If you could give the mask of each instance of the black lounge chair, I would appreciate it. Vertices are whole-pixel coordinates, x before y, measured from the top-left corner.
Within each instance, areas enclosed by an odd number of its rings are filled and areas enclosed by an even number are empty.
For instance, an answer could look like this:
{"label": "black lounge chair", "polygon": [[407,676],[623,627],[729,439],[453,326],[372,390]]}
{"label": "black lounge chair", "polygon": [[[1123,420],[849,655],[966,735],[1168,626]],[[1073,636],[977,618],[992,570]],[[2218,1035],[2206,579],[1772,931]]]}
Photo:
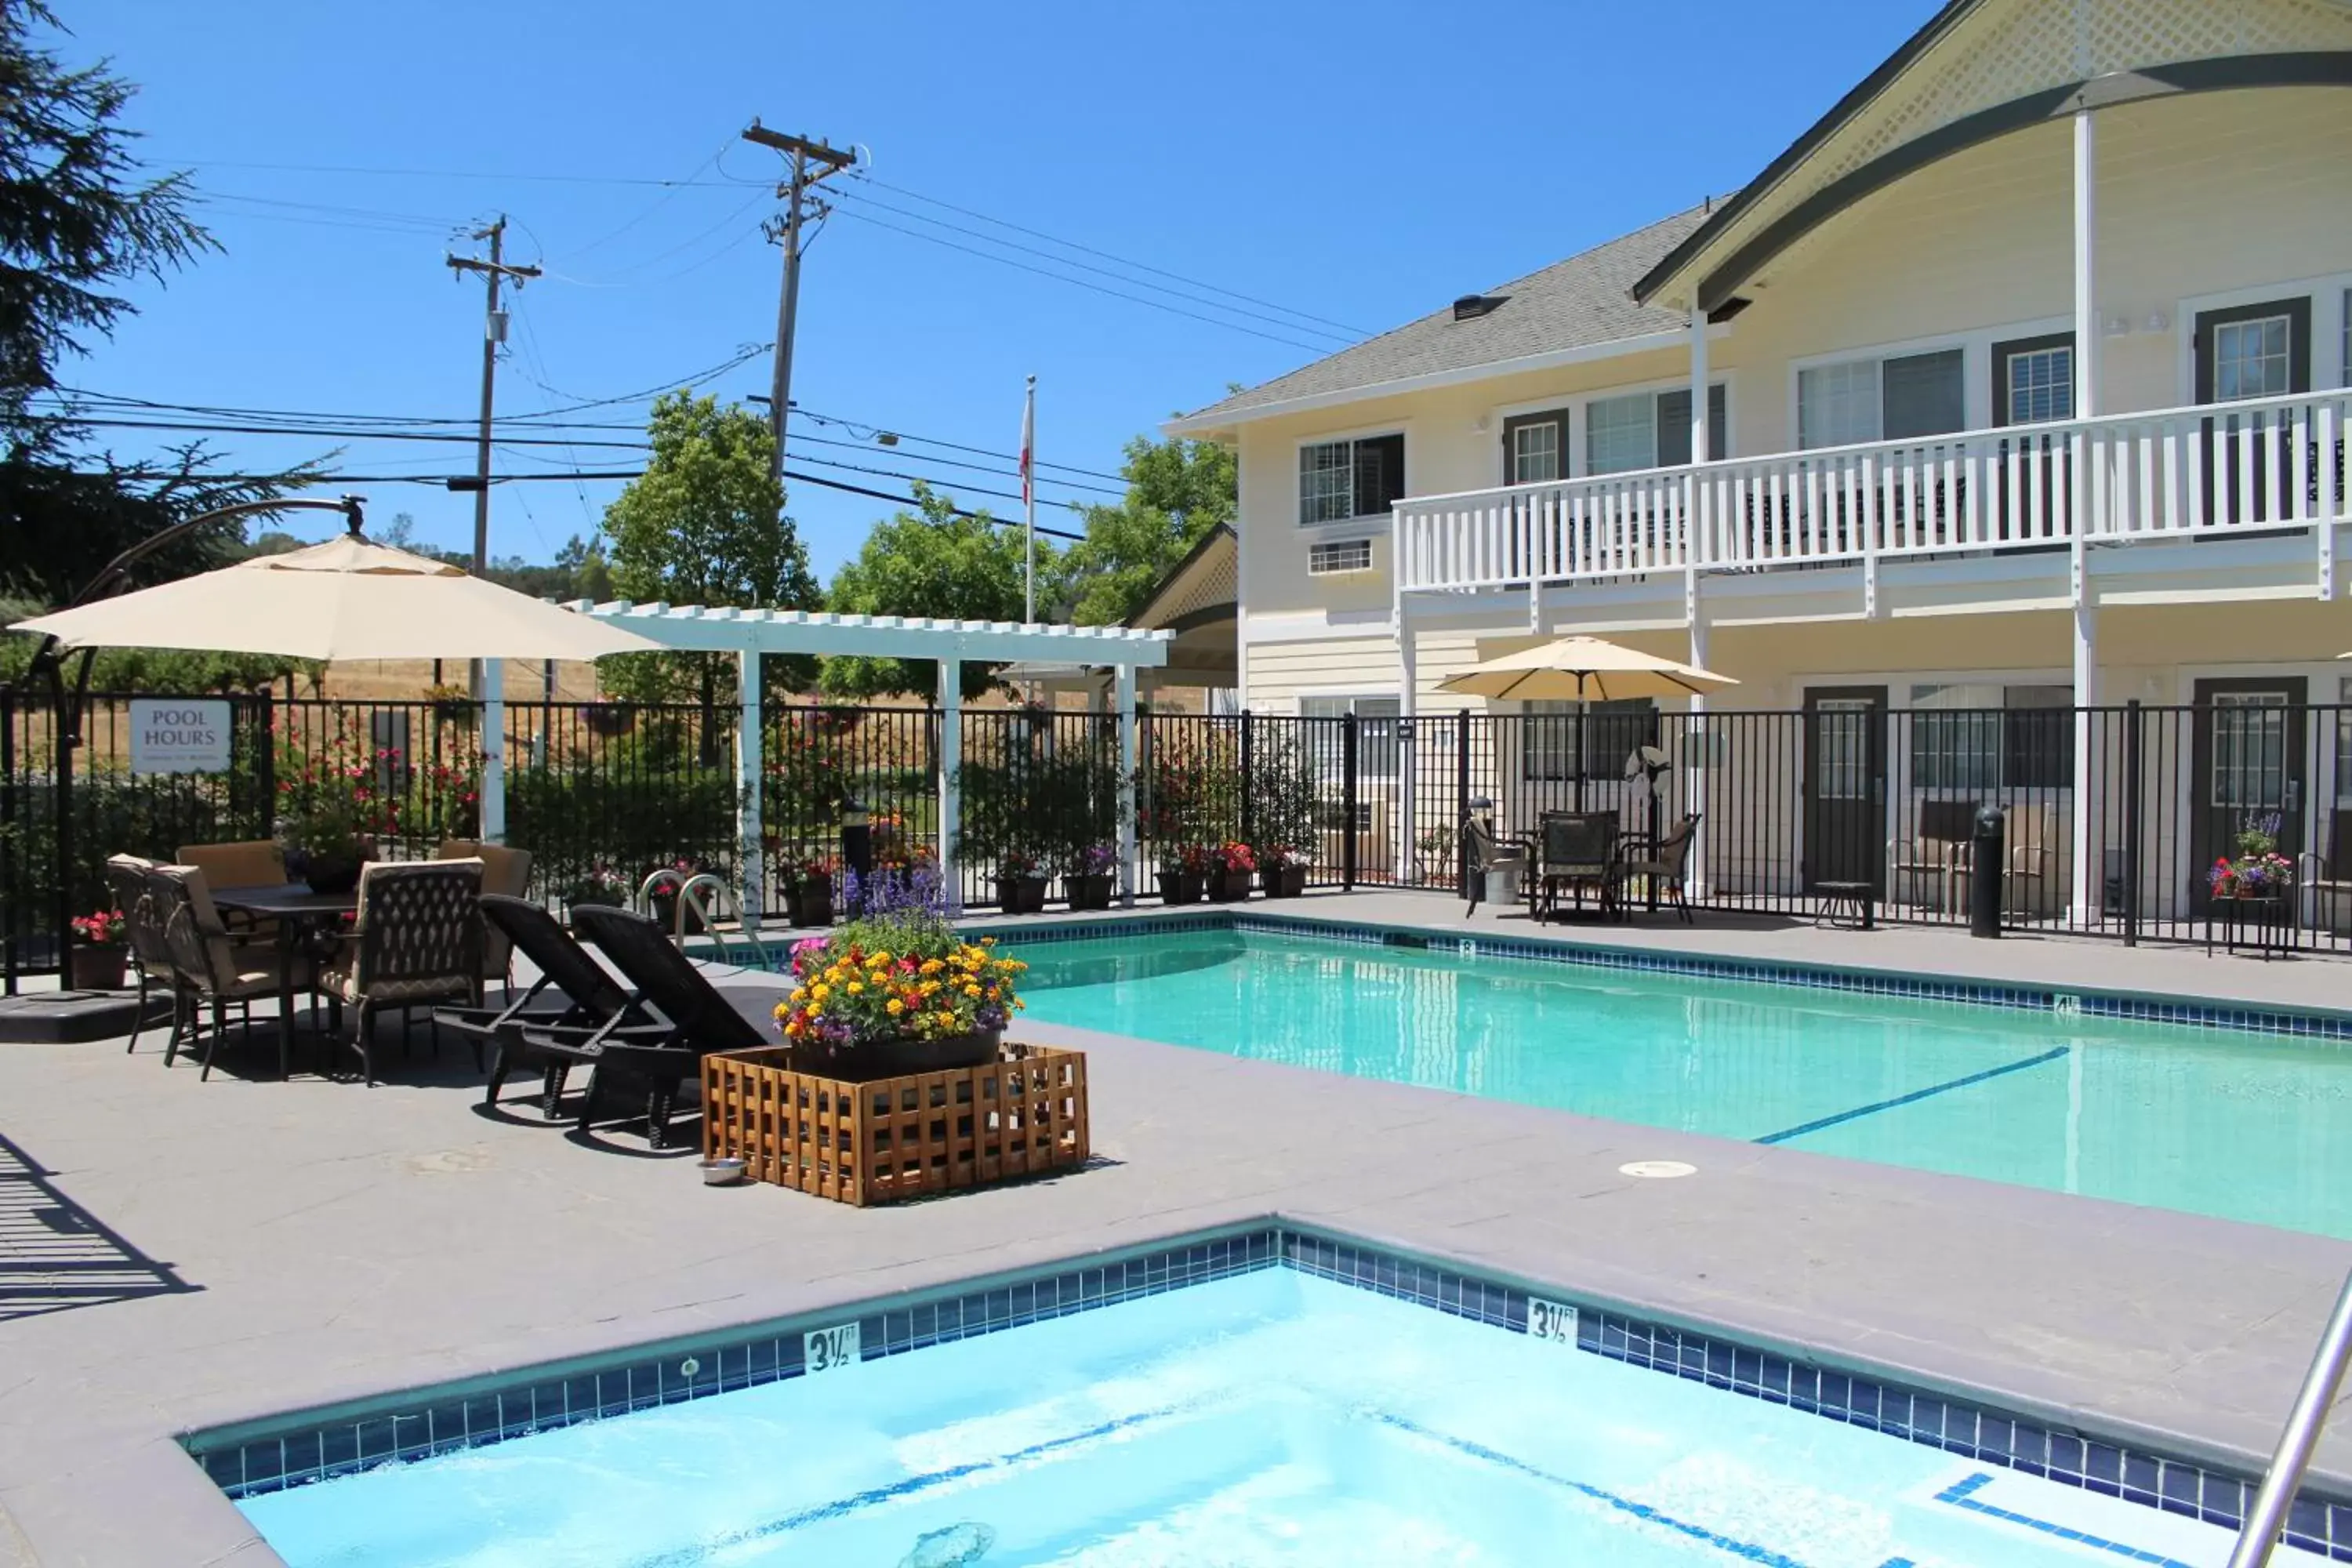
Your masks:
{"label": "black lounge chair", "polygon": [[[564,1079],[578,1057],[575,1052],[550,1053],[533,1046],[527,1030],[569,1030],[588,1037],[609,1026],[623,1038],[662,1038],[668,1027],[651,1022],[626,988],[581,947],[543,906],[518,897],[486,893],[478,898],[483,919],[512,949],[524,954],[538,972],[538,978],[500,1007],[446,1008],[436,1011],[436,1020],[474,1038],[478,1059],[479,1042],[490,1042],[490,1071],[483,1104],[494,1107],[509,1078],[517,1072],[543,1071],[542,1111],[549,1121],[556,1119]],[[550,1005],[546,996],[551,990],[562,997],[562,1005]]]}
{"label": "black lounge chair", "polygon": [[651,919],[613,907],[580,907],[572,911],[575,924],[636,988],[637,1000],[650,1005],[668,1024],[656,1037],[622,1036],[612,1023],[583,1037],[577,1031],[523,1028],[523,1039],[534,1049],[593,1064],[593,1069],[577,1121],[583,1132],[594,1121],[598,1103],[617,1076],[641,1082],[646,1093],[649,1143],[656,1150],[667,1146],[668,1121],[678,1085],[712,1052],[758,1048],[776,1042],[740,1015]]}

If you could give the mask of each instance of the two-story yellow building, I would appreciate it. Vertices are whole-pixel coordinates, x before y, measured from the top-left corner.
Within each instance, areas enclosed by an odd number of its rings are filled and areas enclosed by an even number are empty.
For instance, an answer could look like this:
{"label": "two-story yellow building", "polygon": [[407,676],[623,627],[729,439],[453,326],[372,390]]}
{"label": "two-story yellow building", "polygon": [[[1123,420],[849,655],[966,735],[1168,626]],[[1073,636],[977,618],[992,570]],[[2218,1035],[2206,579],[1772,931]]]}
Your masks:
{"label": "two-story yellow building", "polygon": [[[1475,296],[1171,423],[1170,431],[1233,443],[1241,458],[1237,652],[1244,700],[1253,712],[1424,716],[1462,706],[1437,683],[1478,658],[1571,630],[1616,638],[1738,677],[1735,708],[1803,714],[1808,737],[1783,770],[1805,797],[1786,837],[1742,869],[1718,852],[1717,880],[1856,873],[1885,882],[1913,831],[1885,802],[1945,782],[1987,793],[2032,782],[2053,816],[2053,901],[2089,920],[2114,904],[2119,859],[2106,708],[2178,706],[2177,794],[2137,820],[2148,850],[2200,865],[2249,807],[2276,811],[2283,847],[2333,861],[2336,800],[2352,807],[2352,754],[2328,706],[2352,700],[2352,623],[2336,554],[2347,512],[2344,435],[2352,374],[2352,6],[2336,0],[1954,0],[1742,190]],[[2035,711],[2077,709],[2069,743],[2023,746],[1998,722],[1873,742],[1873,724],[1916,710]],[[1809,865],[1801,838],[1842,792],[1891,815],[1858,836],[1877,867]],[[1425,828],[1402,761],[1399,858]]]}

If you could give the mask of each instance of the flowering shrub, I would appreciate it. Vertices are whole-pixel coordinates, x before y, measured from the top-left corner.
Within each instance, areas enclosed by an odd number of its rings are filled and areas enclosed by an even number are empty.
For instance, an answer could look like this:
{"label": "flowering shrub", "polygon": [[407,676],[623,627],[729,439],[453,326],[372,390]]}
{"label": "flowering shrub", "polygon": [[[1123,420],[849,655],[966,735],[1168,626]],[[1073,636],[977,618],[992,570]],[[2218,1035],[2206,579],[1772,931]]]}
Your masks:
{"label": "flowering shrub", "polygon": [[800,882],[830,881],[839,870],[838,857],[819,854],[804,856],[793,862],[787,869],[791,878]]}
{"label": "flowering shrub", "polygon": [[625,906],[631,890],[628,882],[616,869],[601,861],[592,866],[569,886],[564,895],[567,903],[572,905]]}
{"label": "flowering shrub", "polygon": [[72,917],[70,923],[75,938],[83,943],[94,946],[118,945],[124,940],[126,922],[121,913],[110,909],[100,909],[88,915]]}
{"label": "flowering shrub", "polygon": [[1038,855],[1022,847],[1003,849],[997,857],[996,875],[1002,879],[1027,878],[1038,874],[1043,864]]}
{"label": "flowering shrub", "polygon": [[1168,846],[1162,851],[1161,866],[1163,869],[1203,875],[1215,859],[1215,852],[1207,844],[1185,843]]}
{"label": "flowering shrub", "polygon": [[1014,992],[1025,963],[994,953],[992,938],[971,943],[960,938],[938,906],[937,872],[929,871],[926,886],[880,872],[866,884],[865,913],[828,937],[805,939],[792,947],[791,962],[794,988],[774,1012],[784,1037],[793,1042],[847,1047],[893,1037],[933,1039],[1002,1029],[1022,1005]]}
{"label": "flowering shrub", "polygon": [[362,736],[361,715],[339,711],[335,727],[323,744],[289,744],[278,765],[279,806],[289,844],[317,857],[346,858],[356,854],[361,839],[402,837],[469,837],[478,807],[478,756],[464,752],[423,762],[395,747],[377,747]]}
{"label": "flowering shrub", "polygon": [[1073,856],[1068,868],[1069,874],[1082,876],[1104,876],[1112,874],[1117,868],[1118,852],[1114,846],[1097,843],[1082,847]]}
{"label": "flowering shrub", "polygon": [[1284,870],[1304,867],[1308,864],[1308,858],[1304,851],[1286,844],[1260,845],[1256,848],[1259,864],[1268,869]]}
{"label": "flowering shrub", "polygon": [[1229,841],[1213,852],[1216,864],[1229,873],[1249,874],[1257,870],[1258,861],[1252,847],[1239,841]]}

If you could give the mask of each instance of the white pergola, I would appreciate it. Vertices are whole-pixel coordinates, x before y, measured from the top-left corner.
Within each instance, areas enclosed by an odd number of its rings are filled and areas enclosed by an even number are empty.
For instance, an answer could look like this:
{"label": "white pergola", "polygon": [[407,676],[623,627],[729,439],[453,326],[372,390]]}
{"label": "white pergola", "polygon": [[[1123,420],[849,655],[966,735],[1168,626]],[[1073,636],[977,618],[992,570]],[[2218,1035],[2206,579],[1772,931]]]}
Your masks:
{"label": "white pergola", "polygon": [[[1115,677],[1119,743],[1118,851],[1121,898],[1131,902],[1137,883],[1133,773],[1137,763],[1137,669],[1166,666],[1173,634],[1160,630],[825,614],[797,611],[580,601],[568,607],[591,617],[617,624],[670,649],[736,654],[741,713],[737,738],[739,905],[747,931],[757,929],[763,889],[761,791],[762,733],[759,654],[858,655],[934,661],[939,665],[938,705],[942,714],[939,791],[940,865],[948,898],[959,900],[954,849],[961,813],[955,774],[961,760],[961,667],[964,662],[1003,663],[1035,661],[1111,669]],[[498,735],[501,721],[492,715],[485,729]]]}

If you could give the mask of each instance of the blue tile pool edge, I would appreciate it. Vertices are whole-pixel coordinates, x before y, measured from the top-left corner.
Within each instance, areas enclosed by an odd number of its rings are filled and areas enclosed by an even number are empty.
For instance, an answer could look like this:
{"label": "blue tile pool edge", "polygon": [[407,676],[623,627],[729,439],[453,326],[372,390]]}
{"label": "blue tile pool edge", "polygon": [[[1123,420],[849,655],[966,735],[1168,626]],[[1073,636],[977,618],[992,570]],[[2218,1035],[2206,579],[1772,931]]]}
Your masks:
{"label": "blue tile pool edge", "polygon": [[1098,919],[1021,920],[994,917],[964,922],[965,931],[1025,946],[1111,939],[1139,931],[1232,931],[1368,946],[1400,947],[1606,969],[1673,973],[1696,978],[1790,985],[2020,1010],[2352,1043],[2352,1011],[2205,1000],[2096,987],[2007,984],[1913,973],[1766,959],[1721,957],[1514,935],[1491,936],[1449,929],[1274,913],[1247,907],[1178,913],[1146,910]]}
{"label": "blue tile pool edge", "polygon": [[[804,1335],[856,1322],[862,1360],[875,1359],[1280,1266],[1513,1332],[1528,1333],[1530,1297],[1576,1307],[1576,1349],[2225,1528],[2239,1526],[2255,1482],[2248,1477],[1970,1401],[1590,1303],[1570,1291],[1511,1280],[1313,1226],[1272,1218],[974,1281],[650,1345],[182,1435],[179,1442],[232,1500],[617,1415],[772,1383],[804,1373]],[[2352,1505],[2305,1491],[2294,1504],[2284,1540],[2338,1562],[2352,1563]]]}

